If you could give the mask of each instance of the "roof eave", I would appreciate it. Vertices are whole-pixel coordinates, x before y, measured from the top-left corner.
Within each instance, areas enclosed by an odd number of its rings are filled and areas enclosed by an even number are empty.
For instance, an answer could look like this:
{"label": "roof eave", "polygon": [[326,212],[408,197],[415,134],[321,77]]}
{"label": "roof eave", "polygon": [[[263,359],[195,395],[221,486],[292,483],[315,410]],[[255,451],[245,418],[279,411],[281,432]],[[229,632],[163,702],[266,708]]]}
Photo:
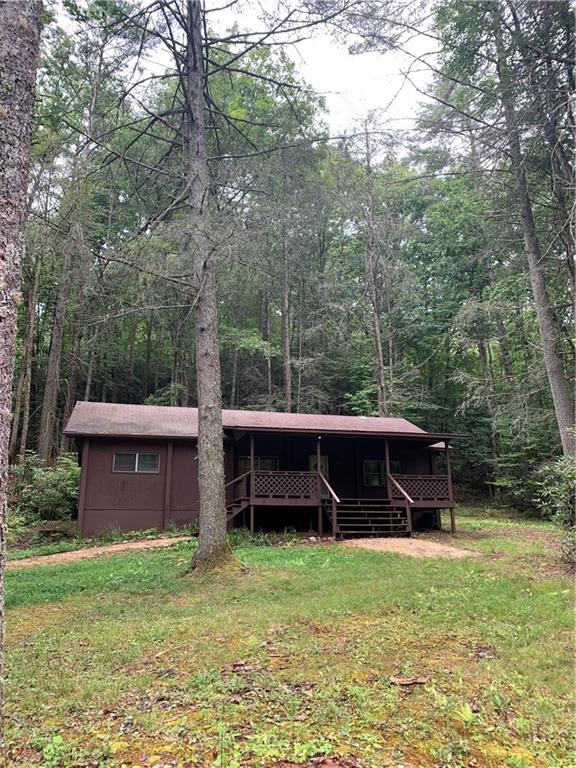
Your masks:
{"label": "roof eave", "polygon": [[[423,441],[449,440],[462,438],[466,435],[455,433],[447,433],[375,432],[371,431],[296,429],[261,427],[223,427],[224,437],[227,431],[254,432],[284,434],[302,434],[324,436],[357,437],[374,437],[392,439],[411,439]],[[88,438],[92,437],[105,438],[126,439],[193,440],[197,439],[198,434],[178,435],[164,433],[158,434],[98,432],[87,431],[83,432],[65,429],[64,434],[71,438]]]}

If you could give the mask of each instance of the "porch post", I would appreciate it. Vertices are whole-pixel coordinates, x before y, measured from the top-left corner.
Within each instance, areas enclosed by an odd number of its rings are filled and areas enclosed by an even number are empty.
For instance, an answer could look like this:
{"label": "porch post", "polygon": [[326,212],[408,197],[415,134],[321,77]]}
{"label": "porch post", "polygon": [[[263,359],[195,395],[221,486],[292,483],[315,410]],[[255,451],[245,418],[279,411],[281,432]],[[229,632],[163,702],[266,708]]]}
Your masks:
{"label": "porch post", "polygon": [[250,534],[254,535],[255,530],[254,511],[254,493],[255,471],[255,447],[254,434],[250,433],[249,437],[250,453],[250,530]]}
{"label": "porch post", "polygon": [[454,535],[456,531],[455,519],[454,504],[452,483],[451,466],[450,456],[449,441],[445,439],[445,453],[446,467],[448,482],[448,490],[450,506],[451,533]]}
{"label": "porch post", "polygon": [[389,478],[390,472],[390,465],[389,442],[387,438],[385,441],[385,462],[386,482],[387,496],[388,500],[392,500],[391,490]]}
{"label": "porch post", "polygon": [[321,436],[318,436],[316,440],[316,458],[317,472],[316,476],[317,486],[318,508],[318,532],[319,536],[323,536],[323,515],[321,495],[321,482],[319,474],[321,470]]}

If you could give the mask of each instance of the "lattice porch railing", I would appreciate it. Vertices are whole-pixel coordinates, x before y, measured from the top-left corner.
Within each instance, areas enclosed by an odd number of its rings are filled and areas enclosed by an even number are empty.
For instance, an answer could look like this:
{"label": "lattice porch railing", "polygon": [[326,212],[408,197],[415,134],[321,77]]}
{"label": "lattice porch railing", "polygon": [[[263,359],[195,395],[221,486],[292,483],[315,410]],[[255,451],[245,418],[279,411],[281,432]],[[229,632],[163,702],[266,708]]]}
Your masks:
{"label": "lattice porch railing", "polygon": [[255,471],[254,476],[254,484],[253,495],[257,498],[278,498],[313,499],[318,497],[318,484],[317,473],[313,472],[267,471]]}
{"label": "lattice porch railing", "polygon": [[[411,498],[415,501],[444,501],[450,499],[450,489],[448,476],[434,475],[436,476],[424,475],[399,475],[395,474],[393,476]],[[403,499],[402,495],[398,489],[392,487],[392,499]]]}

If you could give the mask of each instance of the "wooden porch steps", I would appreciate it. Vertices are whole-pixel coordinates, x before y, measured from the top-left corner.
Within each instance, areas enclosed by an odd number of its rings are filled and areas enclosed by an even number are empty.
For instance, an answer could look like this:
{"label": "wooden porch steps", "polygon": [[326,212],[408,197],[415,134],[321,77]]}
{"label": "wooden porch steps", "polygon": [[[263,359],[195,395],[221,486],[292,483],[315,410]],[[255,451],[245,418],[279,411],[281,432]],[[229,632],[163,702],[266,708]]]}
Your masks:
{"label": "wooden porch steps", "polygon": [[227,511],[227,524],[230,529],[233,519],[239,514],[245,510],[249,505],[250,501],[248,497],[243,497],[237,499],[231,503],[227,505],[226,509]]}
{"label": "wooden porch steps", "polygon": [[373,537],[406,535],[410,535],[410,528],[405,509],[397,508],[391,505],[388,501],[376,500],[343,500],[337,505],[336,516],[336,523],[337,535],[341,537]]}

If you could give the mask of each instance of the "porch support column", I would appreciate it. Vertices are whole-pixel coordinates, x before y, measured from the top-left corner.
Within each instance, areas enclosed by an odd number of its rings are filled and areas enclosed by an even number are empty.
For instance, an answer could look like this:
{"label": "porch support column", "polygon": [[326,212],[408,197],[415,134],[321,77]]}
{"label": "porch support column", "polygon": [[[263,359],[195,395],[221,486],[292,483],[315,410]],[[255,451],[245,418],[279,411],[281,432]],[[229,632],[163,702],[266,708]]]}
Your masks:
{"label": "porch support column", "polygon": [[456,532],[454,505],[452,482],[451,466],[449,441],[445,439],[445,455],[446,467],[448,482],[448,491],[450,507],[451,532],[453,536]]}
{"label": "porch support column", "polygon": [[255,531],[254,506],[254,493],[255,471],[255,445],[254,434],[250,433],[249,437],[250,455],[250,516],[249,520],[250,530],[250,534],[254,535]]}
{"label": "porch support column", "polygon": [[389,478],[390,472],[390,462],[389,441],[387,438],[384,445],[385,451],[385,464],[386,480],[387,496],[388,500],[392,501],[391,487]]}
{"label": "porch support column", "polygon": [[321,436],[318,436],[316,440],[316,452],[317,480],[317,496],[319,501],[318,510],[318,532],[319,536],[323,536],[323,513],[321,495],[322,486],[319,474],[321,470]]}

